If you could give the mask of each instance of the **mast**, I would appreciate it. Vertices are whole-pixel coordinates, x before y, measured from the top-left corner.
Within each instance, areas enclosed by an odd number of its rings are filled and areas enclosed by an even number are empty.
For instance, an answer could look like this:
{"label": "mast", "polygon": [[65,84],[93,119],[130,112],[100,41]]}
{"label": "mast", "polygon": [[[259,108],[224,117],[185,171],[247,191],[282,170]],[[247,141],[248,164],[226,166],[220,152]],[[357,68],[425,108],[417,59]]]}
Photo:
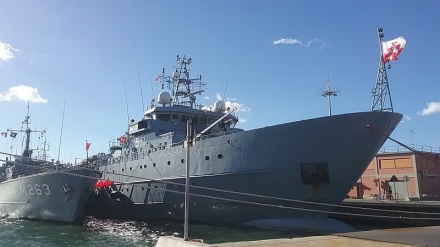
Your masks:
{"label": "mast", "polygon": [[22,123],[25,127],[24,131],[23,129],[23,125],[22,128],[20,130],[6,129],[10,132],[23,132],[26,134],[25,137],[25,147],[23,151],[22,156],[27,158],[31,158],[33,151],[34,150],[30,149],[30,136],[32,132],[37,132],[43,134],[47,131],[43,131],[31,130],[29,127],[30,122],[29,109],[29,104],[28,102],[27,116],[26,114],[25,119]]}
{"label": "mast", "polygon": [[321,94],[323,97],[327,97],[328,98],[329,116],[332,116],[331,105],[331,96],[337,96],[337,93],[339,93],[339,91],[333,90],[331,88],[331,84],[329,78],[328,78],[327,82],[327,86],[326,90],[322,91]]}
{"label": "mast", "polygon": [[193,60],[190,58],[186,58],[186,54],[181,57],[178,54],[176,57],[177,66],[173,66],[175,70],[172,75],[165,75],[165,68],[163,68],[162,73],[159,77],[161,81],[163,90],[165,84],[170,91],[172,91],[173,101],[172,103],[176,105],[185,105],[191,108],[195,108],[196,104],[196,95],[201,93],[205,91],[203,88],[206,84],[202,82],[201,74],[198,78],[190,78],[189,70],[189,66]]}
{"label": "mast", "polygon": [[[389,86],[387,77],[386,66],[386,61],[385,63],[382,56],[383,52],[383,38],[384,36],[382,27],[377,29],[380,47],[380,59],[376,81],[375,87],[372,91],[372,104],[371,111],[379,111],[394,112],[393,107]],[[388,62],[388,68],[391,68],[391,66]]]}

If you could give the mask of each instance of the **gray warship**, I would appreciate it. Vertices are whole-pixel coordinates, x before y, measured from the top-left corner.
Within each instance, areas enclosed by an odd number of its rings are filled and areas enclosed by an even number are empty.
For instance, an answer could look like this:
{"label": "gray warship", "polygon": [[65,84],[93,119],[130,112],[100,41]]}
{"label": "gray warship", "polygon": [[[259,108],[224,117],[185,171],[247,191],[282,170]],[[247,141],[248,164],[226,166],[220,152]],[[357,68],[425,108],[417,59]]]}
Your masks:
{"label": "gray warship", "polygon": [[2,152],[0,153],[9,156],[1,160],[4,162],[0,168],[0,217],[8,217],[67,222],[75,222],[83,212],[85,206],[93,190],[93,187],[97,180],[101,177],[101,173],[95,170],[81,167],[45,161],[44,159],[39,159],[33,158],[33,149],[30,148],[30,138],[32,132],[39,132],[44,135],[45,131],[36,131],[29,128],[30,120],[29,111],[23,123],[25,128],[18,130],[14,130],[8,129],[8,132],[3,132],[6,137],[8,133],[14,139],[18,132],[22,132],[25,134],[24,143],[24,147],[22,155],[13,155],[9,153]]}
{"label": "gray warship", "polygon": [[329,116],[287,123],[250,130],[245,130],[235,127],[239,120],[232,109],[226,107],[225,102],[218,100],[210,108],[196,104],[196,97],[205,91],[205,85],[200,76],[191,79],[188,68],[193,59],[178,55],[172,74],[166,74],[164,68],[156,80],[163,90],[147,109],[139,121],[131,120],[127,131],[109,142],[109,153],[102,153],[94,156],[95,164],[103,174],[103,180],[98,183],[87,207],[87,214],[102,217],[136,220],[162,219],[183,221],[185,213],[184,207],[187,162],[189,169],[189,221],[196,222],[275,227],[302,228],[318,228],[337,204],[342,201],[402,118],[402,114],[381,111],[361,112]]}

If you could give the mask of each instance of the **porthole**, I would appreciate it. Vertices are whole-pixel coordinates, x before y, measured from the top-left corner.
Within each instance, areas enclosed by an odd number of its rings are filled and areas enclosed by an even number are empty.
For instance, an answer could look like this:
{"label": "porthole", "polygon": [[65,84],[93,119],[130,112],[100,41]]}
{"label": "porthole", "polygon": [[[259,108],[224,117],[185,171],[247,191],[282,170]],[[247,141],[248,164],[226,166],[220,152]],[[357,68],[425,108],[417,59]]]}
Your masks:
{"label": "porthole", "polygon": [[205,160],[209,160],[209,156],[205,156]]}
{"label": "porthole", "polygon": [[169,165],[172,163],[169,161],[166,163]]}
{"label": "porthole", "polygon": [[227,143],[230,144],[231,142],[230,138],[229,140],[228,138]]}
{"label": "porthole", "polygon": [[181,160],[182,165],[185,161],[184,159],[181,159]]}
{"label": "porthole", "polygon": [[129,190],[127,187],[126,189],[127,193]]}
{"label": "porthole", "polygon": [[130,172],[132,169],[132,167],[130,167]]}
{"label": "porthole", "polygon": [[144,165],[144,169],[145,168],[148,166]]}
{"label": "porthole", "polygon": [[113,171],[112,169],[112,173],[115,173],[114,169]]}
{"label": "porthole", "polygon": [[142,165],[140,165],[140,169],[142,169]]}
{"label": "porthole", "polygon": [[124,172],[124,168],[122,168],[122,172]]}
{"label": "porthole", "polygon": [[156,163],[153,163],[153,167],[156,167]]}
{"label": "porthole", "polygon": [[218,158],[221,159],[223,158],[223,155],[222,154],[218,154]]}
{"label": "porthole", "polygon": [[140,188],[144,191],[146,189],[143,187]]}

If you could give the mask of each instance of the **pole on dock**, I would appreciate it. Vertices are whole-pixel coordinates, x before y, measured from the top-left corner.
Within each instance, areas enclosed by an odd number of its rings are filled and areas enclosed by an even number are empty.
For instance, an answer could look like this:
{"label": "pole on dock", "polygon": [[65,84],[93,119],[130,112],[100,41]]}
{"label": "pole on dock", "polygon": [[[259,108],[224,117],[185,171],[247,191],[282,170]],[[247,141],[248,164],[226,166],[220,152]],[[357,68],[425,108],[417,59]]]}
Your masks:
{"label": "pole on dock", "polygon": [[193,134],[192,128],[191,119],[187,119],[187,128],[186,149],[186,172],[185,193],[185,204],[184,225],[184,241],[188,241],[188,225],[189,205],[189,174],[190,154],[190,147],[192,144],[192,132]]}

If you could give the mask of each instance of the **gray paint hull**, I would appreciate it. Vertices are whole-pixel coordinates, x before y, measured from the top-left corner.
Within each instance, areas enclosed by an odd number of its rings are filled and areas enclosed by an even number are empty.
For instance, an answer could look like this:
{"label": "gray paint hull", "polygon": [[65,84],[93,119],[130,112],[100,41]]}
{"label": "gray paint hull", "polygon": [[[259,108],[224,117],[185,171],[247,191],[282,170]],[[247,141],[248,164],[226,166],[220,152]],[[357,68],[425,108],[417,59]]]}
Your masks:
{"label": "gray paint hull", "polygon": [[93,190],[93,186],[100,175],[98,172],[79,169],[61,173],[54,171],[50,171],[22,177],[10,180],[4,181],[0,183],[0,215],[3,216],[34,219],[51,220],[67,222],[72,222],[76,221],[82,212]]}
{"label": "gray paint hull", "polygon": [[[257,221],[299,218],[322,218],[327,216],[335,204],[339,204],[366,168],[374,156],[400,121],[401,114],[382,112],[365,112],[332,116],[295,122],[235,133],[199,140],[190,151],[190,180],[191,188],[189,220],[216,223],[248,224]],[[115,188],[123,194],[116,201],[108,196],[109,190],[96,194],[86,209],[89,214],[105,217],[142,220],[153,219],[183,220],[184,211],[184,194],[186,150],[182,145],[158,150],[154,152],[128,157],[122,162],[101,167],[105,177],[116,182]],[[317,180],[312,179],[310,175],[323,174],[314,170],[323,168],[325,174]],[[225,192],[228,191],[253,194],[261,196],[254,196]],[[289,199],[290,201],[275,199],[273,197]],[[378,132],[365,126],[373,126]],[[214,188],[219,190],[208,190],[203,188]],[[314,203],[324,203],[328,205]]]}

